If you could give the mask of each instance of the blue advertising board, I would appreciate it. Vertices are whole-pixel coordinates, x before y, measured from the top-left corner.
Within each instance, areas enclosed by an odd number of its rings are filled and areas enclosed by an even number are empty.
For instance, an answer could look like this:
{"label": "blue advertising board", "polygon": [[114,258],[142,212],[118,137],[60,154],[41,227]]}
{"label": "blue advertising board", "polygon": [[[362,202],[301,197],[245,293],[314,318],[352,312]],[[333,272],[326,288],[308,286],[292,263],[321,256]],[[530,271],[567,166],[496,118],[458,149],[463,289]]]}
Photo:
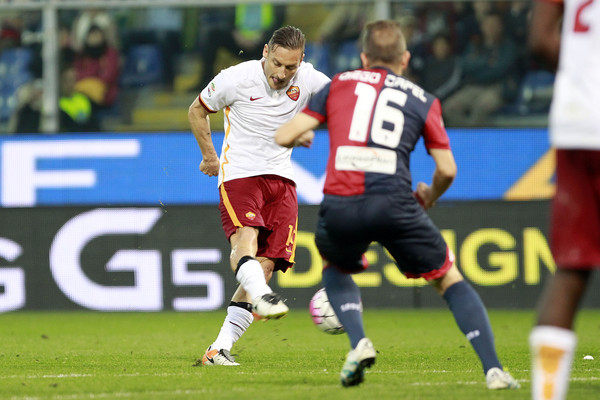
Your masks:
{"label": "blue advertising board", "polygon": [[[174,132],[170,133],[78,134],[43,136],[9,136],[0,138],[0,206],[5,207],[23,207],[77,205],[178,205],[213,204],[218,203],[217,178],[204,176],[198,169],[201,154],[192,133]],[[444,196],[443,200],[483,200],[548,198],[552,191],[553,164],[546,129],[450,129],[449,133],[452,147],[458,167],[458,175],[453,185]],[[318,204],[322,196],[321,191],[324,180],[328,149],[327,131],[317,131],[313,147],[295,149],[292,156],[298,187],[298,196],[300,204]],[[414,152],[411,161],[414,183],[419,181],[430,182],[435,166],[420,142]],[[214,147],[220,152],[224,133],[213,133]]]}

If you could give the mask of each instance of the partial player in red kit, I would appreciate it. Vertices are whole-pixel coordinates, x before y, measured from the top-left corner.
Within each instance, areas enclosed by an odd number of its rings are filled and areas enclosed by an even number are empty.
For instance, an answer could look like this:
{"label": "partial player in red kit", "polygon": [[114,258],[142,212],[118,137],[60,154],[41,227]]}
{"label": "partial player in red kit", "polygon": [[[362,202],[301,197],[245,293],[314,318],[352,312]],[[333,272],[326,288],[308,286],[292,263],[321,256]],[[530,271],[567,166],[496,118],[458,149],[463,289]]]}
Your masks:
{"label": "partial player in red kit", "polygon": [[529,42],[532,52],[557,70],[549,121],[550,142],[556,149],[556,192],[552,205],[550,243],[557,267],[555,274],[546,285],[540,303],[537,322],[529,336],[533,362],[532,371],[532,399],[537,400],[565,400],[568,391],[570,371],[576,345],[576,337],[573,328],[575,318],[593,269],[600,269],[600,89],[600,0],[537,0],[533,6]]}
{"label": "partial player in red kit", "polygon": [[[456,174],[456,167],[443,121],[439,100],[402,76],[410,58],[405,39],[397,22],[384,20],[367,24],[363,36],[362,69],[341,73],[313,97],[304,111],[278,130],[274,140],[281,145],[290,146],[300,137],[323,122],[328,122],[330,147],[323,201],[321,205],[315,240],[324,261],[323,282],[331,304],[348,334],[351,347],[340,375],[342,386],[360,385],[364,378],[364,370],[375,362],[376,353],[372,343],[365,335],[362,318],[360,292],[350,275],[364,270],[362,255],[373,241],[379,242],[393,257],[399,269],[409,278],[425,278],[447,302],[459,327],[470,342],[480,359],[489,389],[517,388],[520,384],[504,370],[496,354],[492,332],[485,307],[476,292],[464,279],[454,263],[454,257],[437,228],[424,210],[433,206],[438,198],[449,188]],[[431,186],[420,182],[414,195],[409,165],[410,155],[421,136],[436,165]]]}

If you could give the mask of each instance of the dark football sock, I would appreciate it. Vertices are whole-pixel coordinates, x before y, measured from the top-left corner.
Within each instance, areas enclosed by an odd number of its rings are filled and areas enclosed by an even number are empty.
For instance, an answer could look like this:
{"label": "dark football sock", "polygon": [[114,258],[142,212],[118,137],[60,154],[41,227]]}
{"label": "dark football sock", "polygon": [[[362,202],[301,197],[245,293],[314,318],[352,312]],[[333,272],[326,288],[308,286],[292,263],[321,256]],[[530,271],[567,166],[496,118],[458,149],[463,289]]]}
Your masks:
{"label": "dark football sock", "polygon": [[453,314],[458,326],[470,342],[481,361],[485,374],[491,367],[497,367],[502,368],[496,353],[493,334],[487,313],[484,305],[479,296],[467,281],[461,281],[447,288],[443,296]]}
{"label": "dark football sock", "polygon": [[365,337],[361,310],[362,306],[360,295],[360,290],[353,280],[351,275],[343,273],[333,266],[329,266],[323,272],[323,282],[330,302],[335,312],[343,326],[349,338],[352,348],[355,348],[359,341]]}

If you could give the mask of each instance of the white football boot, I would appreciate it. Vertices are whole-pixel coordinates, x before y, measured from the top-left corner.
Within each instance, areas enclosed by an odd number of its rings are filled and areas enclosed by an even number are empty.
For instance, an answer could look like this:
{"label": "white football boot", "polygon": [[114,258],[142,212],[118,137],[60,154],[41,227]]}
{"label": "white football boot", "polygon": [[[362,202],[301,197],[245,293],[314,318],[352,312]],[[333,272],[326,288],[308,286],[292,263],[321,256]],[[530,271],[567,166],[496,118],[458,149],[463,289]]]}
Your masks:
{"label": "white football boot", "polygon": [[228,350],[222,349],[221,350],[213,349],[212,350],[210,345],[203,356],[201,361],[202,365],[210,366],[214,365],[231,366],[239,366],[240,364],[235,362],[235,360]]}
{"label": "white football boot", "polygon": [[486,380],[487,388],[492,390],[501,389],[517,389],[521,387],[517,380],[512,377],[511,374],[499,368],[495,367],[488,370],[486,376]]}
{"label": "white football boot", "polygon": [[252,308],[253,313],[265,320],[272,319],[278,319],[284,317],[288,313],[289,309],[284,303],[285,299],[278,294],[274,293],[269,293],[253,299]]}
{"label": "white football boot", "polygon": [[364,379],[364,369],[372,366],[375,362],[376,352],[372,343],[368,338],[361,339],[356,347],[348,353],[345,363],[340,374],[340,380],[343,387],[359,385]]}

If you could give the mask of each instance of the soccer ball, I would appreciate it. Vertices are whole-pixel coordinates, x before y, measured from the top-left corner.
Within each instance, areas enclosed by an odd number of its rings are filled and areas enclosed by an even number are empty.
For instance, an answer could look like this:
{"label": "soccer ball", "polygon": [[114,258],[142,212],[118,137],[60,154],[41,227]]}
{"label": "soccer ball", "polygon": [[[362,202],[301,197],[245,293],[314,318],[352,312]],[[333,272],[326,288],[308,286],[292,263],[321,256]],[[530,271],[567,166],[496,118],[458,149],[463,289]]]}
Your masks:
{"label": "soccer ball", "polygon": [[329,301],[324,288],[320,288],[313,296],[309,304],[309,308],[312,319],[315,325],[322,331],[329,334],[341,334],[345,332],[344,328],[337,317]]}

